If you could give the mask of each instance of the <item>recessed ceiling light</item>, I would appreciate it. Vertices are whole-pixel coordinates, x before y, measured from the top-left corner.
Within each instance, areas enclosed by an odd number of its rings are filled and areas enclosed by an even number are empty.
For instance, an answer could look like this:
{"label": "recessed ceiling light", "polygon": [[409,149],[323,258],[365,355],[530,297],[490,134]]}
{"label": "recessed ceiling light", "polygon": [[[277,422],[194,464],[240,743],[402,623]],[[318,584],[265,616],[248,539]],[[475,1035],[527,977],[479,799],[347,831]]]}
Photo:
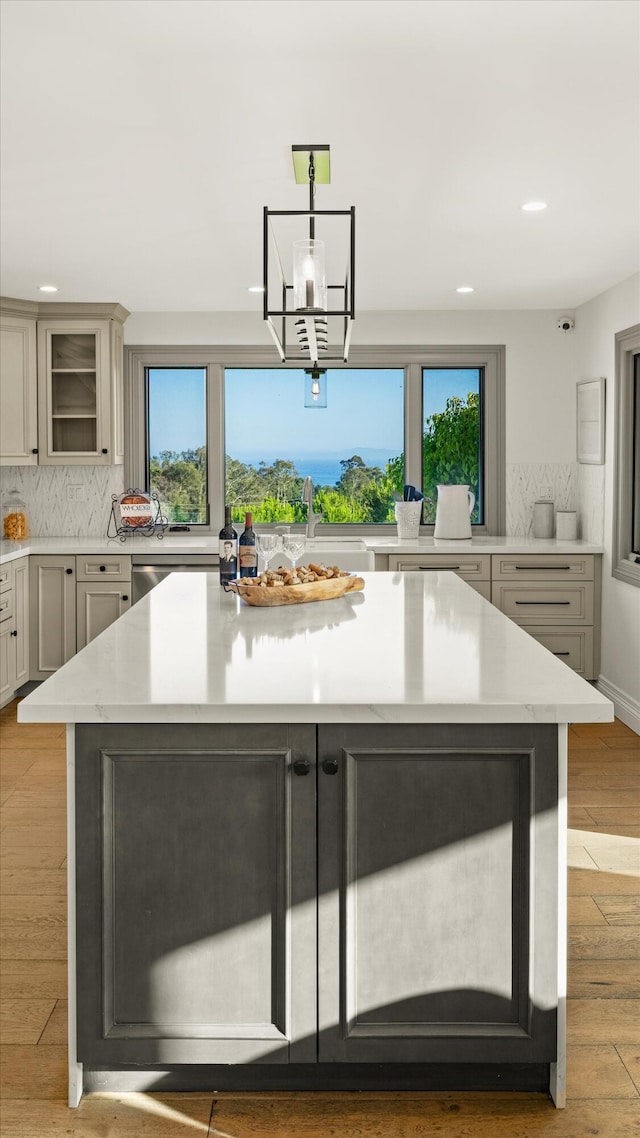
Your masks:
{"label": "recessed ceiling light", "polygon": [[57,286],[51,285],[43,285],[38,287],[40,291],[49,292],[57,292],[58,290]]}
{"label": "recessed ceiling light", "polygon": [[540,201],[531,201],[523,204],[521,207],[522,210],[528,212],[537,212],[545,210],[547,207],[547,203]]}
{"label": "recessed ceiling light", "polygon": [[471,286],[461,286],[456,288],[456,292],[461,293],[472,293],[475,289]]}
{"label": "recessed ceiling light", "polygon": [[248,289],[249,292],[256,293],[263,293],[264,291],[264,286],[260,285],[260,286],[255,285],[257,286],[250,286]]}

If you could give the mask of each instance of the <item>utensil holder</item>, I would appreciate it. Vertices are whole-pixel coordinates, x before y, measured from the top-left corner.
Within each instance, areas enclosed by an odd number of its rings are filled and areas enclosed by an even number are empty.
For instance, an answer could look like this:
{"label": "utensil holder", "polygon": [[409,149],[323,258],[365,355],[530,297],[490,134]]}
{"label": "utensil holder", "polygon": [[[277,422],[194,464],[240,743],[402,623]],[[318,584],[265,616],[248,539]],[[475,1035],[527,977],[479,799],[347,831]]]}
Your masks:
{"label": "utensil holder", "polygon": [[399,502],[395,503],[395,512],[398,537],[403,540],[418,540],[423,501],[413,501],[411,502]]}

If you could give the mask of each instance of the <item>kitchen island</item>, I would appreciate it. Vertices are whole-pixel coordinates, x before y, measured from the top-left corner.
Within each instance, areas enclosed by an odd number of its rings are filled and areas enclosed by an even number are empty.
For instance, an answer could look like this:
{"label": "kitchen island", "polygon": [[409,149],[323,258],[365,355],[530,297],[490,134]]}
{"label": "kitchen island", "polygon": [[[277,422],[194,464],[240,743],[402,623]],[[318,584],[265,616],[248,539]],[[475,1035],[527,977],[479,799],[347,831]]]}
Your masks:
{"label": "kitchen island", "polygon": [[68,723],[70,951],[70,1103],[77,1103],[83,1089],[302,1088],[443,1088],[550,1090],[558,1106],[564,1103],[566,745],[568,722],[610,721],[613,705],[452,573],[366,573],[364,592],[317,604],[256,610],[220,589],[217,574],[172,575],[18,705],[19,721]]}

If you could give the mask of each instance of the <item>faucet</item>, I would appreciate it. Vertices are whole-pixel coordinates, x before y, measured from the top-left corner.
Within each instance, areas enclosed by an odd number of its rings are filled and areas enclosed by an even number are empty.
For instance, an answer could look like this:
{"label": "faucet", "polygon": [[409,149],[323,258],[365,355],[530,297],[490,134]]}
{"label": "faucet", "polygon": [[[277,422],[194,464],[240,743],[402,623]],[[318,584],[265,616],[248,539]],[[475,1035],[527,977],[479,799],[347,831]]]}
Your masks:
{"label": "faucet", "polygon": [[307,516],[306,535],[307,539],[315,537],[315,530],[317,523],[323,519],[323,513],[315,514],[313,508],[313,486],[311,477],[307,476],[304,480],[302,492],[302,500],[307,506]]}

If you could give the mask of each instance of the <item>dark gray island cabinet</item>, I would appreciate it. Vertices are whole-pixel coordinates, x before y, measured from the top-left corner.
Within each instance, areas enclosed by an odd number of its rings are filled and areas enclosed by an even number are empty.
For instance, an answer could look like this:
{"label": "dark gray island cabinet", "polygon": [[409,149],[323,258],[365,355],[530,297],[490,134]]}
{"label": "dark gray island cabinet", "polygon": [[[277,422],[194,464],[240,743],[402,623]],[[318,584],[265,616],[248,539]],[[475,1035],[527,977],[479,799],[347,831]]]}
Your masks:
{"label": "dark gray island cabinet", "polygon": [[78,1059],[101,1086],[115,1080],[96,1072],[109,1066],[162,1067],[159,1085],[218,1086],[362,1086],[362,1064],[376,1064],[369,1077],[379,1086],[442,1085],[444,1063],[452,1085],[547,1087],[556,1052],[557,956],[557,729],[551,725],[245,725],[96,725],[76,727]]}
{"label": "dark gray island cabinet", "polygon": [[365,591],[321,603],[258,609],[223,591],[215,574],[172,574],[18,705],[21,722],[67,722],[69,938],[69,1103],[76,1106],[84,1090],[336,1088],[549,1090],[557,1105],[564,1105],[566,962],[566,805],[567,723],[611,720],[613,705],[451,572],[426,573],[365,573]]}

